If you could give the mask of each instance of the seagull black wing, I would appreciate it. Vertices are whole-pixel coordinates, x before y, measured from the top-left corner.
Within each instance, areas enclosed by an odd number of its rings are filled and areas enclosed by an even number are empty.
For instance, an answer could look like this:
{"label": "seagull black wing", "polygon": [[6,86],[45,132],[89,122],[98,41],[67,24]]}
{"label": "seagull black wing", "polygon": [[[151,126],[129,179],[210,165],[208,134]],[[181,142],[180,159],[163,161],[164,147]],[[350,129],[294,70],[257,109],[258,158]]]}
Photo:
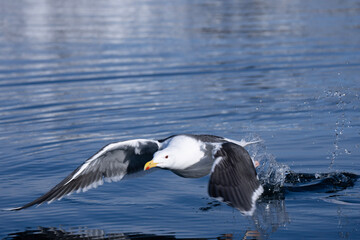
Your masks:
{"label": "seagull black wing", "polygon": [[151,160],[154,153],[159,149],[159,142],[153,140],[139,139],[122,142],[113,143],[106,146],[97,153],[82,164],[68,176],[44,195],[25,205],[11,210],[20,210],[38,204],[45,202],[50,202],[54,200],[59,199],[66,195],[70,194],[75,191],[85,191],[103,184],[103,180],[111,182],[112,181],[119,181],[126,175],[138,172],[142,170],[146,162]]}
{"label": "seagull black wing", "polygon": [[208,187],[208,192],[211,197],[217,198],[238,209],[245,215],[252,215],[255,208],[255,202],[262,193],[263,189],[259,182],[253,162],[247,151],[242,147],[233,143],[228,142],[222,144],[220,149],[214,154],[215,161],[213,165]]}

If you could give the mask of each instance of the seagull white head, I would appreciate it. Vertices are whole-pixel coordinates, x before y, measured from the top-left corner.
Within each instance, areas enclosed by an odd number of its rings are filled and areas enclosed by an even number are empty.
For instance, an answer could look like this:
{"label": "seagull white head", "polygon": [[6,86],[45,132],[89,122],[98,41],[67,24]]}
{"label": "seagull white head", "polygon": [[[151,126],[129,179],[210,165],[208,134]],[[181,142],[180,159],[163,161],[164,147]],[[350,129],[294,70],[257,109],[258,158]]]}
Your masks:
{"label": "seagull white head", "polygon": [[176,153],[176,149],[166,148],[162,150],[155,153],[153,159],[145,164],[144,169],[144,170],[148,170],[151,168],[156,167],[168,169],[173,169],[174,165],[176,165],[176,158],[177,154]]}
{"label": "seagull white head", "polygon": [[144,169],[145,171],[151,168],[156,167],[174,170],[182,170],[187,168],[193,165],[199,161],[203,156],[204,158],[204,153],[201,149],[201,144],[194,139],[186,136],[177,136],[170,139],[168,143],[164,145],[164,148],[160,150],[155,153],[153,159],[145,164]]}

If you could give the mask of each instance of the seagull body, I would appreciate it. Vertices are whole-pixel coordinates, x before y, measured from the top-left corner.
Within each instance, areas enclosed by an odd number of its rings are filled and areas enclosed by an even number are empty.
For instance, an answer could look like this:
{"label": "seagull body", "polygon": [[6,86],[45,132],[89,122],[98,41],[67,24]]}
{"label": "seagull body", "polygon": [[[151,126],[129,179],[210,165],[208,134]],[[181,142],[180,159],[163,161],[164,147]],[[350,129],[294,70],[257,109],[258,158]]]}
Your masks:
{"label": "seagull body", "polygon": [[245,215],[252,215],[255,208],[255,202],[264,191],[257,177],[255,168],[257,163],[253,161],[244,147],[255,142],[236,141],[221,137],[210,135],[197,135],[184,134],[180,135],[174,135],[164,139],[158,140],[139,139],[113,143],[106,146],[82,164],[63,180],[44,195],[25,205],[11,210],[20,210],[35,205],[59,199],[74,192],[84,191],[102,184],[106,181],[118,181],[131,174],[152,168],[160,168],[169,170],[182,177],[189,178],[198,178],[210,174],[208,189],[209,195],[238,209]]}

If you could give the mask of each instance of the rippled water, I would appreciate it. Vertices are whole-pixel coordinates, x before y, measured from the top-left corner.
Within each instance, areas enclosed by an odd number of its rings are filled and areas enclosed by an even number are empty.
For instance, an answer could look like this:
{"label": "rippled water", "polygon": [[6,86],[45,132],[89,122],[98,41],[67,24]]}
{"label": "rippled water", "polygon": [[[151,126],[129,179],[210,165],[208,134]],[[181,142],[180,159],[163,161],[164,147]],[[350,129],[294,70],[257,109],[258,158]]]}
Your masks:
{"label": "rippled water", "polygon": [[261,175],[264,182],[276,187],[260,200],[254,218],[244,217],[234,209],[207,197],[207,178],[184,179],[165,171],[157,171],[151,174],[117,183],[107,184],[83,194],[75,194],[51,204],[16,212],[0,211],[0,237],[10,239],[68,237],[170,239],[176,238],[227,239],[249,239],[260,234],[267,239],[355,239],[360,237],[360,189],[357,177],[360,173],[360,110],[360,4],[356,1],[138,1],[77,1],[3,0],[0,4],[0,205],[4,208],[19,206],[43,194],[99,149],[110,142],[138,138],[159,138],[178,133],[207,133],[235,139],[263,139],[262,143],[248,148],[253,157],[261,161]]}

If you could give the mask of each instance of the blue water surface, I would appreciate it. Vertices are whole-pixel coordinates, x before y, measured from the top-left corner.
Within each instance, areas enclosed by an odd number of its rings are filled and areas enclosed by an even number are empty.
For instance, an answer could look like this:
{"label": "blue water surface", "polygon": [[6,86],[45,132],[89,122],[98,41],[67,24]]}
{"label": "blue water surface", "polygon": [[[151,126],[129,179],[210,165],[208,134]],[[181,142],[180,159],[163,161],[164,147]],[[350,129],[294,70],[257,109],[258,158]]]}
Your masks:
{"label": "blue water surface", "polygon": [[[299,1],[262,0],[256,1],[180,1],[138,0],[80,1],[2,0],[0,7],[0,209],[20,206],[42,195],[105,145],[112,142],[138,138],[160,138],[179,133],[207,133],[239,140],[262,139],[261,143],[248,148],[252,156],[260,161],[263,181],[291,188],[261,199],[254,217],[244,217],[235,209],[208,197],[207,192],[208,177],[197,179],[183,179],[167,171],[159,170],[147,175],[101,186],[95,190],[69,196],[55,202],[16,212],[0,211],[0,237],[7,239],[101,238],[114,239],[253,239],[360,239],[360,183],[355,178],[350,183],[341,171],[360,175],[360,4],[357,0]],[[283,183],[285,172],[312,173],[311,181]],[[335,173],[320,183],[324,173]]]}

